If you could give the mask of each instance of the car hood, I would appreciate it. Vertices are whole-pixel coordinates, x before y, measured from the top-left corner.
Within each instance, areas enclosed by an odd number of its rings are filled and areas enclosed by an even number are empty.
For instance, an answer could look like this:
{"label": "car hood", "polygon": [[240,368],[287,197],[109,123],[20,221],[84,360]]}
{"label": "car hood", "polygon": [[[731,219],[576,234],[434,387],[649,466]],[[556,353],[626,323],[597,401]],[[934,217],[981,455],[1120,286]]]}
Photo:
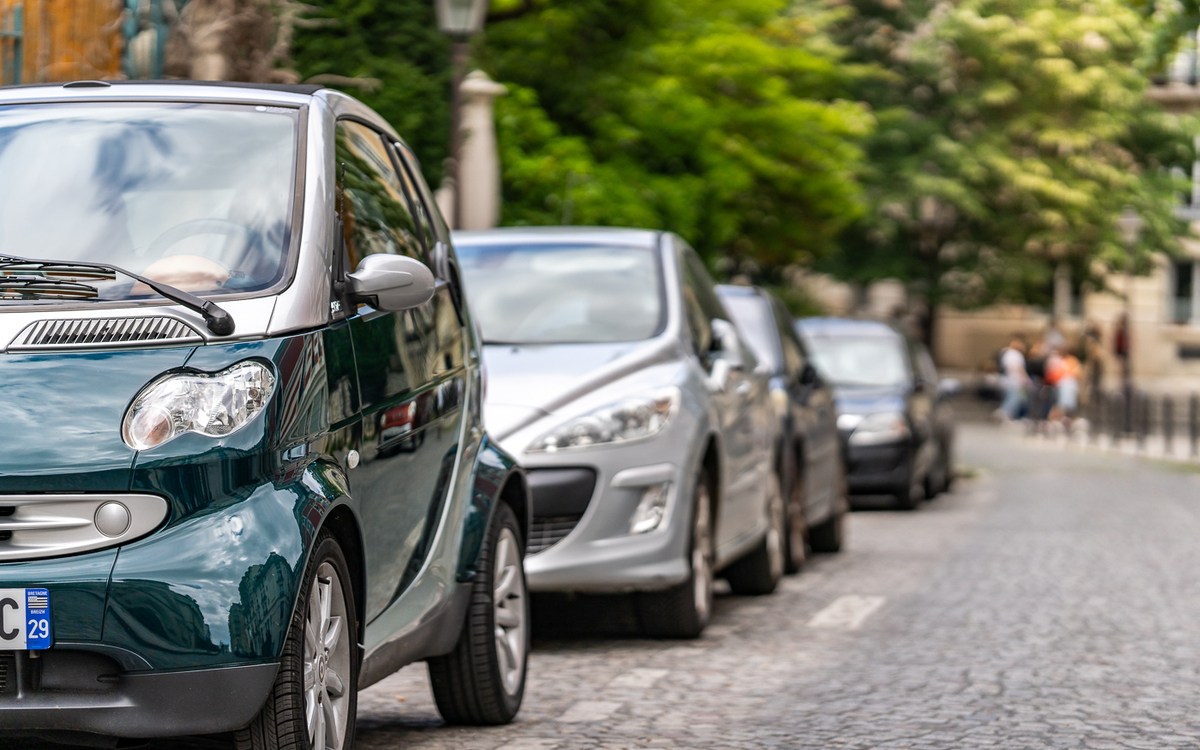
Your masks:
{"label": "car hood", "polygon": [[890,411],[904,412],[906,408],[907,387],[857,388],[835,387],[834,392],[838,414],[869,414]]}
{"label": "car hood", "polygon": [[649,366],[670,360],[675,354],[670,342],[658,339],[645,342],[601,344],[512,345],[488,345],[483,348],[488,381],[484,412],[486,426],[493,439],[500,440],[586,394]]}
{"label": "car hood", "polygon": [[179,348],[93,352],[0,353],[0,435],[6,436],[0,448],[0,492],[47,492],[128,491],[135,452],[121,440],[121,423],[128,404],[145,384],[163,372],[182,366],[194,348]]}

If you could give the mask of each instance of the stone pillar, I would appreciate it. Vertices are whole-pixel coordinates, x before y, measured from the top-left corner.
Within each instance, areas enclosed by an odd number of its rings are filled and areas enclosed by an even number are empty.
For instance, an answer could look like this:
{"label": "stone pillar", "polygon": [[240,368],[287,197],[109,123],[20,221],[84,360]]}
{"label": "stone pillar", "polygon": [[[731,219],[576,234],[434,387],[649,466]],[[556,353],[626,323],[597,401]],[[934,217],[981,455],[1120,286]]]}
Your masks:
{"label": "stone pillar", "polygon": [[1071,317],[1072,305],[1072,293],[1070,267],[1063,263],[1057,266],[1054,274],[1053,297],[1053,309],[1055,322],[1060,325]]}
{"label": "stone pillar", "polygon": [[466,76],[461,88],[462,106],[460,117],[461,147],[459,175],[462,181],[459,189],[461,230],[480,230],[493,228],[499,223],[501,198],[501,182],[499,156],[495,130],[494,99],[507,93],[506,87],[493,81],[483,71],[475,71]]}

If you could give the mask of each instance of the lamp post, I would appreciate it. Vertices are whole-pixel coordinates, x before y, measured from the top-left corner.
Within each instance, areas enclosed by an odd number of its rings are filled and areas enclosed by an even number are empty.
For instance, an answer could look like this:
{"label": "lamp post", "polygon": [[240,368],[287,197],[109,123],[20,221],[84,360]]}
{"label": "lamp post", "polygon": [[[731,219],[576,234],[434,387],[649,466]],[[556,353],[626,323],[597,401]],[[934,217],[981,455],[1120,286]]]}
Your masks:
{"label": "lamp post", "polygon": [[1123,393],[1125,406],[1124,427],[1126,433],[1132,431],[1133,403],[1133,392],[1131,354],[1131,314],[1132,274],[1134,263],[1134,253],[1144,225],[1144,221],[1132,206],[1126,206],[1117,220],[1117,227],[1127,251],[1125,289],[1124,311],[1116,333],[1114,344],[1114,352],[1120,361]]}
{"label": "lamp post", "polygon": [[461,200],[462,196],[460,164],[461,148],[460,118],[462,99],[460,90],[464,79],[470,51],[470,39],[483,29],[490,0],[434,0],[439,29],[452,39],[452,61],[453,71],[451,113],[451,154],[454,204],[451,222],[456,229],[461,227]]}

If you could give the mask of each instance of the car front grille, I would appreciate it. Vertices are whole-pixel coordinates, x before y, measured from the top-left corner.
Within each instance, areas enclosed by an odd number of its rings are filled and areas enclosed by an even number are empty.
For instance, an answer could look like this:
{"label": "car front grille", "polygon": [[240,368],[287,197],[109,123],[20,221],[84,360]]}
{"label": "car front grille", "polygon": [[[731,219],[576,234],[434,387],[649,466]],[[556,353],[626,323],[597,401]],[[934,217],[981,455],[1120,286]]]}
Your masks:
{"label": "car front grille", "polygon": [[526,554],[535,554],[543,551],[563,540],[576,528],[590,504],[595,488],[597,476],[595,470],[587,467],[529,469],[526,473],[532,501],[532,520]]}
{"label": "car front grille", "polygon": [[535,518],[531,524],[530,537],[527,546],[527,554],[535,554],[549,548],[563,539],[578,525],[582,515],[573,515],[549,518]]}
{"label": "car front grille", "polygon": [[8,347],[10,351],[83,348],[102,346],[114,346],[144,344],[168,344],[201,343],[204,339],[195,329],[178,319],[166,316],[145,316],[118,318],[86,318],[37,321],[25,328]]}

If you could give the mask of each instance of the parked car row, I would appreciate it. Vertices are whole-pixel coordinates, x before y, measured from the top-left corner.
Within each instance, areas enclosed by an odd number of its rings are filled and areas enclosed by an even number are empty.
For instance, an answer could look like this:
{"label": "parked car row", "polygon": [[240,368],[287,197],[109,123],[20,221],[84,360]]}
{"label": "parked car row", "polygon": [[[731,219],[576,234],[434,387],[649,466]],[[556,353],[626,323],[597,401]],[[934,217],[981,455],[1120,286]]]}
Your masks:
{"label": "parked car row", "polygon": [[0,496],[0,735],[52,733],[59,740],[233,733],[239,748],[344,748],[353,743],[358,691],[412,662],[426,661],[439,711],[452,724],[510,722],[522,703],[529,652],[530,591],[634,592],[642,629],[655,637],[695,637],[711,619],[714,579],[725,578],[735,594],[767,594],[812,551],[841,550],[850,488],[941,487],[949,480],[950,438],[933,374],[914,345],[897,349],[910,376],[873,381],[883,354],[838,350],[838,331],[795,324],[780,302],[759,289],[716,286],[693,249],[670,233],[611,229],[513,230],[451,236],[410,149],[386,121],[350,96],[316,86],[80,82],[0,90],[0,322]]}

